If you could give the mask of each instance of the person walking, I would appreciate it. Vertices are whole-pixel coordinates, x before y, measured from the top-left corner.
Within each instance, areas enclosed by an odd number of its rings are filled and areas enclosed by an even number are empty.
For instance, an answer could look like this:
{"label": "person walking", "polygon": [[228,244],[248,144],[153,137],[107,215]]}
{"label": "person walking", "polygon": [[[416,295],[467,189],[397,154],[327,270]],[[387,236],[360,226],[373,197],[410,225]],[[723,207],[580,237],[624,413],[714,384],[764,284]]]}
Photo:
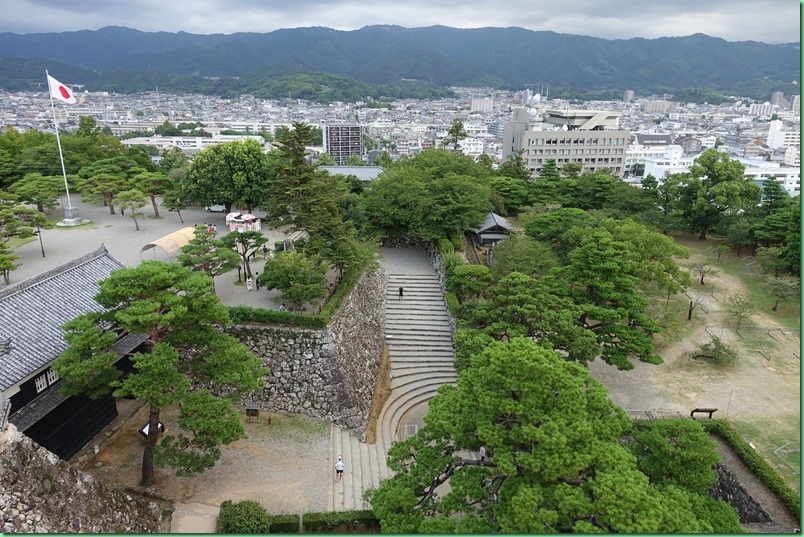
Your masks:
{"label": "person walking", "polygon": [[259,272],[255,272],[254,281],[256,290],[259,290],[260,288]]}
{"label": "person walking", "polygon": [[253,281],[251,277],[249,277],[246,279],[246,283],[247,291],[251,291],[253,288]]}
{"label": "person walking", "polygon": [[399,287],[398,292],[398,296],[400,300],[403,299],[404,291],[403,287]]}
{"label": "person walking", "polygon": [[337,461],[335,464],[335,470],[336,474],[335,481],[341,481],[343,476],[344,468],[345,470],[345,465],[343,461],[341,456],[339,456]]}
{"label": "person walking", "polygon": [[262,248],[263,255],[263,259],[265,260],[268,252],[268,249],[266,244],[264,244]]}
{"label": "person walking", "polygon": [[479,449],[479,453],[481,462],[486,460],[487,456],[486,447],[482,444]]}

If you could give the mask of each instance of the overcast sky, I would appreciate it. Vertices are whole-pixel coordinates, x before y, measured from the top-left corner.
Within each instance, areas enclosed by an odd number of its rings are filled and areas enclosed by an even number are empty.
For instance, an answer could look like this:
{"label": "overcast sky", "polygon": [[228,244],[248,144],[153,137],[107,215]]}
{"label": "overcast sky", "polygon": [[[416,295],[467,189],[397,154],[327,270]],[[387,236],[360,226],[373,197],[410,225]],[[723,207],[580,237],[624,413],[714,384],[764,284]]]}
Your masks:
{"label": "overcast sky", "polygon": [[374,24],[393,24],[411,28],[438,25],[465,28],[517,26],[533,30],[548,30],[563,33],[594,36],[608,39],[649,38],[690,35],[698,32],[732,41],[752,40],[773,43],[800,42],[800,4],[791,0],[412,0],[2,0],[2,17],[0,31],[19,33],[56,32],[95,29],[113,25],[151,32],[157,31],[201,33],[269,32],[281,28],[320,26],[343,30],[352,30]]}

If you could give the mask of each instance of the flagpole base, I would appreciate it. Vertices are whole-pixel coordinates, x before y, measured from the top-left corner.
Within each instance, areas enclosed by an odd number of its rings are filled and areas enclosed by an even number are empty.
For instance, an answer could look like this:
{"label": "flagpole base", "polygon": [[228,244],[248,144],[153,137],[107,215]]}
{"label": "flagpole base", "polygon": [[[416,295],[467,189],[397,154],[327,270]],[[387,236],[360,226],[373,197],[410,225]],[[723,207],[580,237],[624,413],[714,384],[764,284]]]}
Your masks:
{"label": "flagpole base", "polygon": [[64,207],[64,219],[56,223],[57,226],[62,227],[69,227],[81,225],[90,222],[90,220],[81,218],[78,215],[78,209],[74,207]]}

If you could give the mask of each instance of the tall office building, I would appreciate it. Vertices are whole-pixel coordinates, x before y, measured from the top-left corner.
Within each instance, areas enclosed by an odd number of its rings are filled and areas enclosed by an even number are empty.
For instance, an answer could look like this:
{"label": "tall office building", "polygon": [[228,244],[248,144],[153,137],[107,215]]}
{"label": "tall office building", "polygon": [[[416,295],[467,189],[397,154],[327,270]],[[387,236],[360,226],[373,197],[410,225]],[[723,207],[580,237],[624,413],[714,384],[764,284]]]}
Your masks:
{"label": "tall office building", "polygon": [[800,110],[800,96],[798,95],[792,95],[790,101],[790,106],[789,110],[795,112],[799,112]]}
{"label": "tall office building", "polygon": [[522,113],[515,109],[514,121],[506,123],[503,138],[503,151],[502,156],[504,160],[516,151],[522,148],[526,166],[533,176],[538,176],[545,162],[550,159],[555,160],[559,168],[568,163],[577,163],[583,165],[582,172],[592,172],[607,168],[620,177],[624,176],[626,151],[632,134],[628,131],[619,129],[619,116],[616,112],[579,110],[569,111],[549,110],[545,112],[543,121],[549,125],[559,126],[557,130],[537,130],[534,122],[536,114],[530,114],[530,121],[525,120]]}
{"label": "tall office building", "polygon": [[477,112],[485,114],[491,114],[493,111],[493,99],[489,98],[472,98],[470,102],[470,110],[473,112]]}
{"label": "tall office building", "polygon": [[780,92],[778,91],[772,93],[770,101],[771,104],[779,106],[783,104],[785,100],[784,97],[784,92]]}
{"label": "tall office building", "polygon": [[353,124],[337,124],[335,125],[325,125],[324,132],[324,149],[333,159],[336,165],[346,165],[348,158],[352,155],[357,155],[362,157],[363,149],[363,142],[364,126]]}

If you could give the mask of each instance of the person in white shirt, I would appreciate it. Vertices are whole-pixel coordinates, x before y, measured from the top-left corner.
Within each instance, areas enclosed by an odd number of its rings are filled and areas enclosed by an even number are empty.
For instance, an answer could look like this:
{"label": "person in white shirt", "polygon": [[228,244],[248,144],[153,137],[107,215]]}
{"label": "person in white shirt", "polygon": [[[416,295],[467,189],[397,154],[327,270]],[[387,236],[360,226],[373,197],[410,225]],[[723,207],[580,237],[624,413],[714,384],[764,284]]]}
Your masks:
{"label": "person in white shirt", "polygon": [[340,481],[342,478],[345,466],[341,456],[339,456],[337,461],[335,464],[336,477],[335,481]]}

